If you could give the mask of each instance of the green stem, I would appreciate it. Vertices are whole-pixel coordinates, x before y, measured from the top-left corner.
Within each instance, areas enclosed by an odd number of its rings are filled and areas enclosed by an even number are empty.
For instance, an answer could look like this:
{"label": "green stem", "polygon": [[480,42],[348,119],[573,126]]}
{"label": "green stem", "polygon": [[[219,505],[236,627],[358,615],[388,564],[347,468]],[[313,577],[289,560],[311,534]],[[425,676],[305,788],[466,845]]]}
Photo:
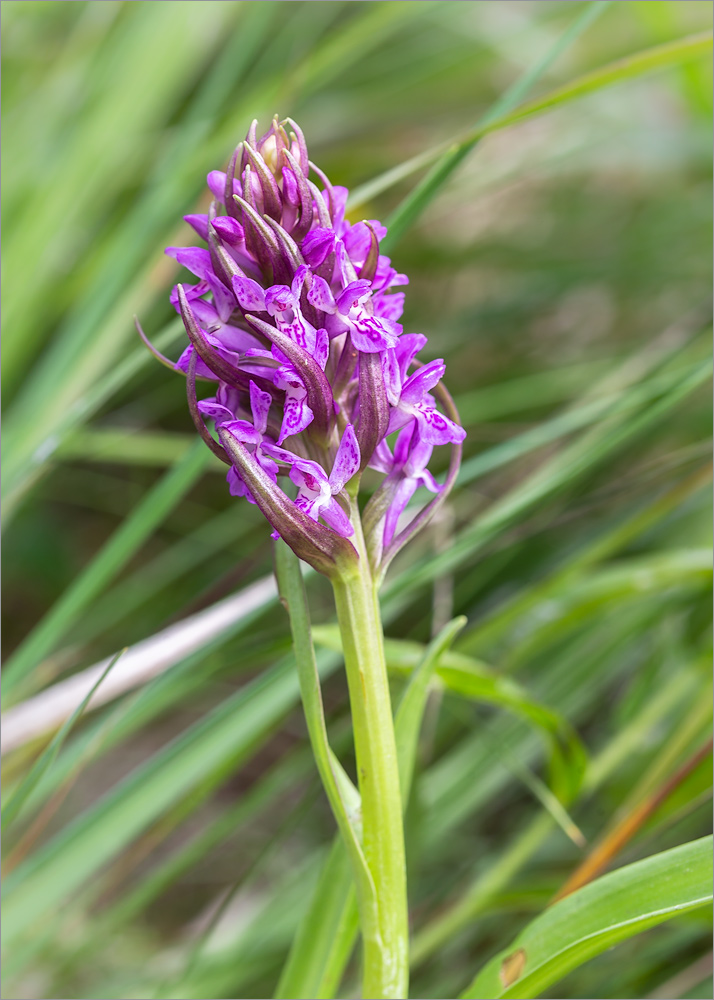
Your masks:
{"label": "green stem", "polygon": [[360,555],[358,569],[332,580],[342,642],[350,696],[359,785],[362,807],[363,849],[376,891],[377,903],[377,927],[365,927],[363,917],[364,967],[362,996],[371,1000],[407,998],[408,992],[408,924],[403,824],[396,746],[377,593],[369,567],[359,517],[353,517],[355,533],[352,539]]}

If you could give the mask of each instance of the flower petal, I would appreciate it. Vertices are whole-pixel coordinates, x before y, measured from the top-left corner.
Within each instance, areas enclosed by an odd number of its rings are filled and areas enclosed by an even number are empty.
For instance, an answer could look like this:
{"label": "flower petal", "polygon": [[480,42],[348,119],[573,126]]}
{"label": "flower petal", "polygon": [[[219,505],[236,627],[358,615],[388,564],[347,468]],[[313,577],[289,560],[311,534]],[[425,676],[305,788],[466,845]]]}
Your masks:
{"label": "flower petal", "polygon": [[385,548],[391,543],[397,528],[399,518],[416,490],[417,484],[414,479],[403,479],[396,487],[392,500],[387,510],[385,517],[383,544]]}
{"label": "flower petal", "polygon": [[198,234],[200,238],[206,241],[208,240],[208,216],[205,214],[191,214],[183,216],[184,221],[188,223],[194,230]]}
{"label": "flower petal", "polygon": [[376,294],[372,300],[375,315],[397,322],[401,317],[404,311],[405,293]]}
{"label": "flower petal", "polygon": [[355,319],[350,318],[349,322],[352,332],[352,341],[357,349],[366,353],[375,353],[396,347],[401,327],[391,321],[363,313]]}
{"label": "flower petal", "polygon": [[396,355],[400,370],[401,384],[405,382],[408,376],[408,371],[411,364],[416,356],[427,344],[427,337],[422,334],[410,333],[400,337],[396,351]]}
{"label": "flower petal", "polygon": [[271,316],[275,317],[277,313],[286,311],[295,308],[297,304],[296,299],[291,290],[287,285],[278,285],[269,286],[265,293],[265,307]]}
{"label": "flower petal", "polygon": [[335,300],[329,285],[323,278],[318,275],[313,275],[311,286],[307,294],[308,301],[316,308],[326,313],[331,314],[337,312],[336,307]]}
{"label": "flower petal", "polygon": [[304,239],[301,247],[301,251],[307,263],[314,267],[321,265],[325,260],[330,252],[334,249],[335,239],[335,232],[331,229],[318,227],[310,231]]}
{"label": "flower petal", "polygon": [[357,280],[349,283],[336,299],[336,303],[338,311],[343,314],[349,313],[350,309],[358,307],[370,294],[370,283],[365,280]]}
{"label": "flower petal", "polygon": [[348,517],[337,500],[331,497],[330,501],[322,506],[319,512],[325,523],[343,537],[351,537],[354,533],[354,529]]}
{"label": "flower petal", "polygon": [[268,415],[271,403],[271,398],[270,394],[259,389],[251,379],[249,385],[250,399],[255,428],[261,435],[266,432],[267,426]]}
{"label": "flower petal", "polygon": [[226,477],[229,487],[229,491],[232,496],[241,497],[245,497],[250,503],[255,504],[256,502],[241,476],[239,471],[233,465],[229,470]]}
{"label": "flower petal", "polygon": [[415,404],[421,402],[426,394],[438,383],[445,373],[445,366],[442,359],[438,359],[420,368],[407,379],[402,388],[401,401],[407,404]]}
{"label": "flower petal", "polygon": [[401,380],[397,356],[397,351],[394,349],[388,349],[381,353],[382,374],[389,404],[395,407],[399,401],[401,393]]}
{"label": "flower petal", "polygon": [[197,405],[200,412],[214,420],[217,426],[225,423],[235,421],[235,414],[226,406],[221,403],[214,397],[199,400]]}
{"label": "flower petal", "polygon": [[[222,203],[224,202],[226,193],[225,189],[226,185],[226,172],[215,170],[208,173],[207,178],[207,184],[212,193],[217,200]],[[239,181],[234,179],[233,184],[233,192],[240,195],[242,193]]]}
{"label": "flower petal", "polygon": [[265,293],[262,287],[255,281],[249,278],[238,275],[233,275],[231,280],[233,289],[237,299],[243,309],[247,311],[266,311]]}
{"label": "flower petal", "polygon": [[330,487],[333,493],[341,491],[346,483],[359,471],[360,463],[360,450],[354,428],[351,424],[348,424],[344,432],[334,460],[333,468],[329,478]]}
{"label": "flower petal", "polygon": [[313,356],[324,372],[329,356],[329,337],[326,329],[322,328],[315,332],[315,342]]}
{"label": "flower petal", "polygon": [[219,216],[211,222],[212,227],[221,239],[230,246],[236,246],[243,242],[245,238],[244,230],[238,221],[229,216]]}
{"label": "flower petal", "polygon": [[222,322],[227,323],[231,316],[236,306],[234,294],[212,273],[208,273],[206,279],[213,295],[215,308]]}
{"label": "flower petal", "polygon": [[206,278],[208,273],[213,271],[209,251],[204,249],[196,247],[169,247],[164,251],[167,255],[176,259],[178,263],[202,279]]}
{"label": "flower petal", "polygon": [[432,407],[427,404],[418,404],[414,407],[419,424],[420,435],[424,441],[436,445],[442,445],[450,443],[459,443],[465,439],[467,433],[464,429]]}
{"label": "flower petal", "polygon": [[299,389],[289,388],[286,393],[283,416],[278,444],[281,445],[286,438],[300,433],[310,425],[315,417],[307,401],[307,391],[303,388]]}

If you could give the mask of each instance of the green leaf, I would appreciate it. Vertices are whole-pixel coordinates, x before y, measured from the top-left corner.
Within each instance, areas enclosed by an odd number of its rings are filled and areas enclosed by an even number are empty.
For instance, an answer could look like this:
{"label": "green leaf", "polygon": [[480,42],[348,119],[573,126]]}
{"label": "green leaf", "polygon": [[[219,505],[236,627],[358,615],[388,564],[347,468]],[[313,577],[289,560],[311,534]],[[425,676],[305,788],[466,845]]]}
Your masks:
{"label": "green leaf", "polygon": [[467,621],[466,616],[459,616],[446,624],[425,650],[421,660],[414,668],[395,715],[395,733],[399,766],[400,783],[403,808],[407,806],[416,759],[419,736],[430,684],[444,654],[449,648],[458,634],[464,627]]}
{"label": "green leaf", "polygon": [[441,157],[441,161],[396,211],[389,221],[390,232],[381,245],[388,245],[390,238],[395,241],[426,207],[455,167],[483,136],[543,112],[565,104],[617,82],[686,62],[704,55],[712,46],[711,32],[702,32],[660,45],[608,64],[548,93],[543,97],[522,105],[514,111],[489,120],[452,141],[418,155],[353,190],[350,201],[350,207],[361,205]]}
{"label": "green leaf", "polygon": [[514,83],[495,103],[477,125],[473,136],[447,150],[435,166],[389,217],[387,224],[388,234],[382,242],[383,252],[388,252],[433,199],[448,178],[487,132],[489,125],[498,121],[520,102],[551,65],[606,9],[611,3],[595,1],[587,4],[584,9],[543,58]]}
{"label": "green leaf", "polygon": [[350,861],[342,839],[336,837],[305,916],[300,923],[275,992],[275,1000],[299,1000],[306,997],[323,1000],[336,996],[342,974],[353,949],[359,929],[358,911]]}
{"label": "green leaf", "polygon": [[572,970],[616,944],[664,921],[707,905],[712,899],[712,837],[706,837],[624,867],[606,875],[553,905],[528,926],[509,947],[490,961],[461,996],[465,998],[535,998]]}
{"label": "green leaf", "polygon": [[[435,670],[439,680],[449,692],[476,701],[501,707],[533,724],[545,738],[549,746],[551,774],[556,795],[569,802],[579,789],[587,759],[582,743],[570,725],[556,712],[536,700],[519,684],[510,677],[502,675],[481,661],[460,653],[448,650],[448,645],[462,626],[455,624],[461,620],[456,618],[446,629],[453,628],[454,632],[442,633],[434,642],[445,640],[446,647],[442,647],[437,658],[426,660],[429,650],[419,643],[407,640],[385,639],[385,655],[389,671],[414,674],[428,664],[429,670]],[[336,651],[341,651],[339,631],[335,626],[314,626],[313,637],[317,643]],[[398,745],[408,758],[413,737],[413,722],[402,721],[405,730],[404,743]],[[415,691],[421,692],[424,674],[421,678]]]}
{"label": "green leaf", "polygon": [[34,763],[21,782],[15,789],[10,799],[2,810],[2,830],[16,818],[28,798],[54,763],[67,737],[83,713],[87,705],[112,668],[126,651],[126,649],[117,653],[110,661],[106,668],[71,715],[62,726]]}
{"label": "green leaf", "polygon": [[198,438],[190,450],[148,492],[93,559],[10,658],[5,668],[4,693],[9,694],[55,646],[78,616],[127,563],[201,475],[208,464],[210,452]]}
{"label": "green leaf", "polygon": [[[209,775],[229,764],[235,767],[252,753],[255,746],[268,735],[297,699],[298,689],[294,661],[291,657],[280,662],[206,715],[190,729],[133,772],[122,782],[37,851],[5,879],[3,889],[6,917],[4,943],[8,948],[44,916],[51,916],[64,901],[171,807],[181,800]],[[321,669],[328,671],[334,668],[337,659],[322,660]]]}

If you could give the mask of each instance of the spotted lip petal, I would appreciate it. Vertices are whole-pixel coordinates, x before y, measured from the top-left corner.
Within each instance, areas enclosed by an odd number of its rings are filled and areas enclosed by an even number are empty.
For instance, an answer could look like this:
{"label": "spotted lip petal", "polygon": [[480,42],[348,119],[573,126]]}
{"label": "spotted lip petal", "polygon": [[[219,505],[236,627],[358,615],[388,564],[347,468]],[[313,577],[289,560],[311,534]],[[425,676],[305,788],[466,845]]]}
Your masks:
{"label": "spotted lip petal", "polygon": [[360,448],[355,431],[352,425],[347,425],[344,432],[336,454],[332,470],[329,477],[330,488],[333,493],[340,492],[346,484],[359,471],[361,462]]}

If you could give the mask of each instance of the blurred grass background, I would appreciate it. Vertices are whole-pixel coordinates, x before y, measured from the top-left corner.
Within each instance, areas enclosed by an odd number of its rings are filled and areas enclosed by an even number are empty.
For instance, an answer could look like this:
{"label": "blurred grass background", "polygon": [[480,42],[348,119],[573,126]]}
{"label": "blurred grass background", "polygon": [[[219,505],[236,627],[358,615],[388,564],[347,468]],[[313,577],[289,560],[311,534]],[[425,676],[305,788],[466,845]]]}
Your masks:
{"label": "blurred grass background", "polygon": [[[473,126],[514,79],[540,61],[585,5],[559,2],[81,2],[6,1],[3,5],[3,301],[5,650],[27,663],[16,701],[257,581],[272,569],[268,532],[254,508],[233,501],[209,456],[193,457],[183,382],[137,348],[133,314],[175,354],[181,336],[167,297],[177,272],[162,247],[192,240],[181,216],[206,204],[205,173],[223,166],[253,117],[293,116],[307,135],[311,156],[335,182],[355,187]],[[590,756],[583,789],[566,804],[589,843],[669,779],[708,737],[711,513],[706,469],[711,425],[708,385],[711,266],[711,67],[702,58],[620,84],[485,137],[390,253],[410,281],[404,328],[427,333],[469,430],[464,471],[449,511],[394,567],[384,594],[387,636],[423,642],[452,613],[470,618],[457,648],[516,680],[578,732]],[[307,905],[334,828],[310,761],[292,677],[286,621],[272,603],[157,681],[91,715],[77,727],[6,837],[5,870],[27,924],[6,966],[5,997],[272,997],[295,930]],[[496,704],[432,696],[407,827],[416,964],[412,997],[454,996],[554,893],[586,854],[553,822],[542,731]],[[710,923],[699,913],[666,924],[573,972],[552,997],[643,997],[652,995],[711,996]],[[660,1],[613,4],[547,68],[532,97],[616,59],[711,27],[710,4]],[[618,865],[702,835],[710,829],[710,759],[703,760],[616,857]],[[325,652],[325,695],[335,745],[347,740],[346,689],[335,661]],[[355,208],[355,217],[387,218],[414,185],[418,173]],[[6,757],[11,789],[44,744],[37,740]],[[316,621],[332,618],[327,587],[309,579]],[[176,793],[152,811],[138,793],[173,781]],[[490,894],[469,890],[495,872]],[[210,751],[202,732],[216,733],[226,733]],[[159,485],[176,461],[173,489]],[[354,989],[354,959],[342,988]]]}

